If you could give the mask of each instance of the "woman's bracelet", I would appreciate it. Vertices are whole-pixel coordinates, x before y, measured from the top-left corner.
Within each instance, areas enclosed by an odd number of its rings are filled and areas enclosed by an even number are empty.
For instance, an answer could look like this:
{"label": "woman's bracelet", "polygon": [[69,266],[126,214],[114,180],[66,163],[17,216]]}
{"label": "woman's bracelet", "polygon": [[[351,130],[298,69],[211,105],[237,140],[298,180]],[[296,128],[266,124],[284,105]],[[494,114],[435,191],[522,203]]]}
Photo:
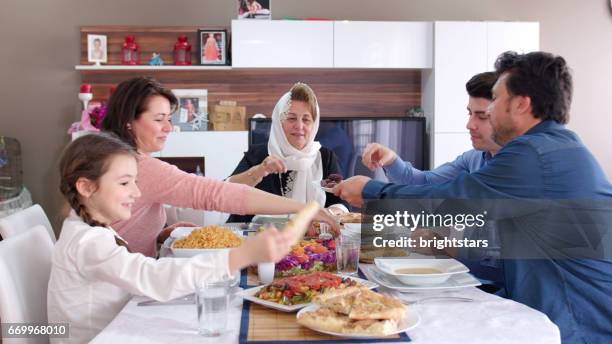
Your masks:
{"label": "woman's bracelet", "polygon": [[255,184],[257,184],[264,178],[256,176],[256,171],[259,167],[261,165],[257,165],[247,171],[247,176],[250,177]]}

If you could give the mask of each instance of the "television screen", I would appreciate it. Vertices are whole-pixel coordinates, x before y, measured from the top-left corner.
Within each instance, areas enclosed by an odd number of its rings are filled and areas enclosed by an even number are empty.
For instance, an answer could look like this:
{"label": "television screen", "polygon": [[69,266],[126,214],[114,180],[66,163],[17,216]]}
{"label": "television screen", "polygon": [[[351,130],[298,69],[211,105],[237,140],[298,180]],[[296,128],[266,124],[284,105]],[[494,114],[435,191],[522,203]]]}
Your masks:
{"label": "television screen", "polygon": [[[338,159],[339,166],[345,179],[355,175],[365,175],[381,181],[387,181],[383,171],[379,169],[375,171],[369,171],[361,162],[361,156],[366,145],[374,142],[382,144],[391,148],[405,161],[410,161],[417,169],[428,169],[428,162],[426,145],[425,118],[408,117],[404,118],[359,117],[361,118],[322,118],[315,140],[323,146],[335,152]],[[267,143],[271,125],[271,119],[257,119],[251,118],[249,124],[249,145]]]}

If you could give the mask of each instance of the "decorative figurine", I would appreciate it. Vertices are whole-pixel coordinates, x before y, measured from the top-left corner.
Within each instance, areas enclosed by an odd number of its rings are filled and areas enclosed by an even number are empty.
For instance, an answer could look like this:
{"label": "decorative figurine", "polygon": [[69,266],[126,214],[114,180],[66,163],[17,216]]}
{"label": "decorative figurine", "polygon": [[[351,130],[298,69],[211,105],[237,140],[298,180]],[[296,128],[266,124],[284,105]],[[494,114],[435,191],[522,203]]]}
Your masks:
{"label": "decorative figurine", "polygon": [[122,47],[122,64],[127,65],[137,65],[140,63],[139,56],[139,50],[138,46],[135,41],[135,37],[133,35],[129,35],[125,37],[125,41]]}
{"label": "decorative figurine", "polygon": [[191,45],[187,41],[187,35],[180,35],[177,42],[174,47],[174,61],[175,65],[191,65]]}
{"label": "decorative figurine", "polygon": [[164,65],[164,62],[159,53],[155,53],[155,51],[152,55],[151,59],[149,61],[149,65],[154,66],[160,66]]}

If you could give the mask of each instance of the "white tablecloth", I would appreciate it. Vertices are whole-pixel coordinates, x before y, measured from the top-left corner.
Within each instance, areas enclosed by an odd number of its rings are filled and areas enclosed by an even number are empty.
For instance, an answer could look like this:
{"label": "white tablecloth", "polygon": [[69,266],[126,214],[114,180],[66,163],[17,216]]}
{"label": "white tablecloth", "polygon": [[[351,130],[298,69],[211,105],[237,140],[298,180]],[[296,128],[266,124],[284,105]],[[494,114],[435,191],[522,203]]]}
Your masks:
{"label": "white tablecloth", "polygon": [[[410,306],[419,313],[421,320],[419,326],[408,332],[413,344],[432,344],[441,343],[458,344],[462,343],[531,344],[544,344],[561,343],[558,328],[544,314],[519,303],[486,293],[474,287],[435,294],[401,294],[402,298],[409,300],[420,299],[431,296],[456,296],[472,298],[474,302],[428,302]],[[136,303],[145,299],[141,297],[134,297],[120,313],[92,342],[97,344],[104,343],[114,344],[145,343],[238,343],[242,304],[241,299],[234,299],[229,314],[229,331],[221,337],[211,338],[200,337],[197,333],[196,305],[176,305],[139,307]]]}

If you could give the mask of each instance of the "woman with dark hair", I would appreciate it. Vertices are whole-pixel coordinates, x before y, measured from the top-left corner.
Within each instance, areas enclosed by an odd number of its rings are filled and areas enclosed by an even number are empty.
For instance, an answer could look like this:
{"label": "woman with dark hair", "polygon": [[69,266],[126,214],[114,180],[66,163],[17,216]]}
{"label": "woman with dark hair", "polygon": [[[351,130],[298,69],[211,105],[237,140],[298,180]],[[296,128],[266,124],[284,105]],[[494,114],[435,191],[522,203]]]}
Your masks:
{"label": "woman with dark hair", "polygon": [[[112,132],[136,149],[138,153],[138,185],[143,195],[133,204],[132,218],[112,224],[119,234],[129,242],[131,249],[149,256],[155,256],[157,242],[166,238],[173,228],[168,228],[162,232],[166,219],[163,203],[179,207],[217,211],[240,214],[282,214],[295,213],[303,207],[304,203],[287,199],[261,191],[246,185],[224,182],[183,172],[174,166],[153,158],[149,154],[161,151],[164,147],[167,137],[172,130],[171,115],[177,104],[177,99],[171,92],[152,78],[138,77],[121,83],[111,97],[106,115],[102,123],[102,130]],[[321,209],[315,219],[330,224],[334,230],[338,230],[335,220],[325,209]]]}

